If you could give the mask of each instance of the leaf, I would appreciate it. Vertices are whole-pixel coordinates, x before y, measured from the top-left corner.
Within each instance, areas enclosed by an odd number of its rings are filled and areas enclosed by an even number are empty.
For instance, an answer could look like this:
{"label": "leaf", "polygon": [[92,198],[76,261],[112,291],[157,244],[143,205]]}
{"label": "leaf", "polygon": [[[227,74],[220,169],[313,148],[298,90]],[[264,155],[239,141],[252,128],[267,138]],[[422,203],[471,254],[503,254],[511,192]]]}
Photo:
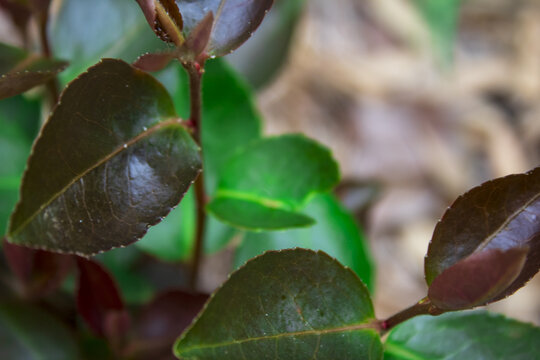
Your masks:
{"label": "leaf", "polygon": [[[540,265],[540,179],[540,168],[537,168],[526,174],[512,175],[487,182],[471,190],[457,199],[436,226],[425,261],[426,280],[429,286],[446,270],[454,266],[463,260],[476,254],[497,249],[504,252],[514,249],[528,249],[527,258],[520,275],[509,285],[491,298],[490,302],[498,300],[511,294],[521,287],[538,272]],[[467,280],[472,287],[480,280],[474,277],[469,277],[461,281]],[[492,262],[483,266],[496,266]],[[455,285],[445,284],[450,287]]]}
{"label": "leaf", "polygon": [[270,230],[311,225],[314,220],[297,212],[311,195],[329,190],[339,179],[338,167],[328,150],[312,140],[300,135],[287,135],[260,140],[248,145],[228,162],[226,168],[221,175],[221,179],[214,199],[208,206],[209,210],[222,221],[241,228],[258,230],[265,229]]}
{"label": "leaf", "polygon": [[457,25],[461,0],[414,0],[413,2],[417,7],[420,13],[424,18],[431,31],[433,40],[433,46],[443,65],[448,66],[454,61],[454,50],[457,31]]}
{"label": "leaf", "polygon": [[[254,39],[244,44],[233,53],[227,56],[228,62],[243,75],[254,88],[261,89],[270,84],[273,79],[279,74],[279,70],[284,66],[288,59],[300,18],[305,7],[307,0],[291,0],[285,1],[276,1],[272,9],[267,15],[264,21],[253,36]],[[268,44],[272,44],[272,51],[267,51]]]}
{"label": "leaf", "polygon": [[234,262],[235,267],[241,266],[249,259],[261,254],[267,250],[277,250],[298,247],[324,251],[338,260],[344,265],[350,267],[362,280],[372,292],[374,284],[374,272],[373,263],[367,247],[366,239],[353,218],[331,194],[322,194],[316,196],[307,204],[305,212],[317,221],[315,225],[309,228],[274,232],[266,232],[248,233],[244,238],[241,244],[236,250]]}
{"label": "leaf", "polygon": [[35,250],[10,244],[4,240],[2,249],[7,262],[11,270],[16,276],[20,283],[20,290],[25,298],[31,299],[43,297],[47,296],[61,286],[66,277],[70,272],[74,264],[72,257],[65,255],[52,253],[41,250]]}
{"label": "leaf", "polygon": [[175,209],[158,225],[150,228],[148,232],[143,239],[137,242],[136,246],[143,251],[158,258],[163,261],[168,261],[172,262],[177,261],[188,260],[191,256],[193,245],[193,241],[195,234],[195,220],[196,222],[194,194],[191,189],[186,194],[180,205]]}
{"label": "leaf", "polygon": [[0,101],[0,162],[2,165],[0,168],[0,234],[4,234],[9,217],[18,199],[20,182],[31,147],[31,139],[27,136],[25,126],[32,127],[29,120],[33,117],[37,123],[39,116],[38,109],[33,108],[33,104],[16,97]]}
{"label": "leaf", "polygon": [[466,309],[486,304],[506,289],[520,274],[527,257],[528,249],[511,249],[505,252],[496,249],[475,253],[447,269],[435,279],[429,288],[428,296],[432,303],[440,309],[449,310]]}
{"label": "leaf", "polygon": [[214,56],[222,56],[231,52],[245,42],[258,27],[273,4],[273,0],[202,0],[198,1],[182,0],[176,0],[184,21],[184,33],[189,34],[210,11],[214,16],[214,24],[208,45],[206,50],[209,55]]}
{"label": "leaf", "polygon": [[16,360],[22,359],[35,360],[71,360],[80,358],[75,340],[67,327],[56,318],[39,308],[22,303],[0,303],[0,358]]}
{"label": "leaf", "polygon": [[48,59],[35,55],[31,55],[20,49],[4,44],[0,43],[0,100],[11,97],[24,92],[38,85],[44,84],[66,68],[67,62]]}
{"label": "leaf", "polygon": [[69,60],[70,66],[59,76],[63,83],[68,83],[81,73],[104,57],[113,58],[118,58],[130,63],[137,59],[141,54],[148,52],[156,52],[166,49],[166,44],[159,40],[154,33],[148,26],[137,3],[133,0],[70,0],[58,2],[58,6],[51,14],[48,31],[53,53],[60,58]]}
{"label": "leaf", "polygon": [[230,278],[213,296],[197,320],[177,341],[174,347],[175,355],[181,359],[281,359],[291,360],[316,358],[320,360],[329,359],[381,359],[382,349],[379,336],[375,328],[373,309],[367,289],[355,274],[324,253],[301,249],[276,252],[269,252],[247,263],[244,267],[232,274]]}
{"label": "leaf", "polygon": [[149,75],[137,70],[120,60],[105,59],[69,85],[64,92],[58,105],[42,130],[34,146],[21,186],[21,199],[9,221],[8,242],[55,251],[89,255],[132,243],[143,236],[149,226],[158,223],[180,200],[200,171],[201,164],[197,145],[175,116],[172,101],[162,86]]}
{"label": "leaf", "polygon": [[118,289],[113,279],[103,267],[96,262],[78,257],[77,262],[79,273],[77,285],[77,293],[76,298],[78,311],[90,328],[98,335],[110,335],[110,329],[107,325],[119,315],[122,319],[122,330],[118,333],[124,333],[129,328],[129,317],[126,311]]}
{"label": "leaf", "polygon": [[193,61],[197,61],[197,58],[203,53],[207,46],[210,39],[211,34],[214,21],[214,17],[212,12],[209,12],[192,30],[183,45],[183,50],[186,54],[183,56],[183,60]]}
{"label": "leaf", "polygon": [[140,56],[132,65],[137,68],[148,72],[152,72],[161,70],[167,66],[174,58],[174,54],[170,52],[165,52],[161,53],[147,53]]}
{"label": "leaf", "polygon": [[137,320],[134,329],[134,335],[130,345],[128,345],[129,353],[134,354],[137,359],[161,358],[171,354],[171,348],[177,336],[189,326],[195,317],[203,307],[209,296],[202,294],[192,294],[177,290],[171,290],[159,295],[143,308],[140,315]]}
{"label": "leaf", "polygon": [[431,360],[454,359],[525,360],[538,358],[540,354],[540,329],[530,324],[521,323],[503,316],[482,311],[473,312],[448,313],[436,317],[428,316],[417,317],[398,326],[391,331],[385,345],[384,360]]}
{"label": "leaf", "polygon": [[184,38],[182,33],[183,23],[182,17],[174,0],[155,0],[155,9],[156,17],[154,23],[151,25],[156,33],[163,41],[175,44],[176,46],[180,46],[184,43]]}

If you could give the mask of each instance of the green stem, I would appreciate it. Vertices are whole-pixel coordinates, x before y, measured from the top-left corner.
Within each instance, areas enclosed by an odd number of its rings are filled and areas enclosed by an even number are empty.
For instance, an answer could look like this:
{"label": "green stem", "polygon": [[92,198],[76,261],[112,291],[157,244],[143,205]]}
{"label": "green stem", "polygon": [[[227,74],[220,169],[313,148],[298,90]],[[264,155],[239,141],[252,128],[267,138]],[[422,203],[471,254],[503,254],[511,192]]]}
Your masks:
{"label": "green stem", "polygon": [[[191,289],[196,290],[197,281],[199,273],[203,250],[204,234],[206,223],[205,205],[207,201],[204,185],[204,179],[203,172],[201,172],[195,183],[196,211],[196,223],[195,246],[193,256],[190,280],[190,285]],[[193,134],[196,141],[201,147],[201,157],[202,155],[201,132],[201,116],[202,110],[201,89],[202,67],[197,63],[188,63],[184,64],[189,76],[190,98],[190,122],[193,129]]]}
{"label": "green stem", "polygon": [[432,304],[430,300],[426,297],[410,307],[396,314],[385,320],[381,321],[380,326],[382,333],[387,332],[397,325],[406,321],[414,317],[421,315],[431,315],[435,316],[444,313],[445,311],[438,308]]}

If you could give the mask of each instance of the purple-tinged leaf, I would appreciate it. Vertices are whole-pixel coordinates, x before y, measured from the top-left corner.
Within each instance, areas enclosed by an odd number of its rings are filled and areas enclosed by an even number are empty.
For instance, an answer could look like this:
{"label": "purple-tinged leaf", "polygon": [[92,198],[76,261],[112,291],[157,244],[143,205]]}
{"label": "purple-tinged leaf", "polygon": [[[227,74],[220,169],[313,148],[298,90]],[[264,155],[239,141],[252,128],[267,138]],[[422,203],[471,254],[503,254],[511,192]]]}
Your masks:
{"label": "purple-tinged leaf", "polygon": [[186,40],[183,47],[187,54],[188,59],[192,60],[196,60],[203,53],[207,46],[210,39],[211,34],[214,21],[214,17],[212,12],[209,12],[195,27],[190,33]]}
{"label": "purple-tinged leaf", "polygon": [[149,72],[153,72],[161,70],[166,67],[175,56],[174,53],[148,53],[140,56],[133,64],[133,66],[144,71]]}
{"label": "purple-tinged leaf", "polygon": [[173,103],[163,86],[149,75],[119,60],[105,59],[72,82],[62,94],[60,102],[42,130],[35,144],[22,182],[21,199],[10,219],[7,240],[16,244],[53,251],[88,255],[133,243],[145,234],[148,227],[157,223],[179,202],[200,171],[201,165],[199,148],[176,116]]}
{"label": "purple-tinged leaf", "polygon": [[185,33],[189,35],[210,11],[214,14],[214,24],[208,45],[205,51],[211,56],[222,56],[231,52],[245,42],[258,27],[273,4],[273,0],[202,0],[198,1],[186,0],[176,0],[184,21]]}
{"label": "purple-tinged leaf", "polygon": [[[522,286],[537,273],[540,267],[540,167],[525,174],[512,175],[487,182],[471,190],[457,199],[453,205],[448,209],[435,229],[425,262],[426,282],[431,286],[444,272],[468,258],[489,251],[498,250],[504,253],[515,254],[509,250],[521,251],[527,249],[525,262],[520,272],[514,280],[503,289],[498,288],[499,292],[490,297],[490,303],[510,295]],[[477,285],[481,281],[472,275],[459,281]],[[510,268],[517,266],[517,259],[507,254]],[[479,258],[487,259],[504,255],[493,255]],[[454,284],[445,284],[446,287],[458,286]],[[446,274],[447,280],[455,277]],[[508,268],[508,273],[513,272]]]}
{"label": "purple-tinged leaf", "polygon": [[163,41],[175,44],[176,46],[180,46],[184,43],[184,38],[182,33],[183,23],[182,17],[174,0],[137,0],[137,1],[143,12],[147,21],[152,29]]}
{"label": "purple-tinged leaf", "polygon": [[177,336],[186,329],[201,310],[208,299],[208,295],[187,293],[179,290],[172,290],[159,295],[143,309],[135,324],[134,331],[134,336],[131,343],[128,347],[128,352],[138,359],[143,359],[154,358],[155,355],[162,356],[170,354],[170,350]]}
{"label": "purple-tinged leaf", "polygon": [[47,82],[67,67],[66,62],[43,58],[36,55],[30,55],[23,50],[4,44],[0,44],[0,100],[22,93],[36,86]]}
{"label": "purple-tinged leaf", "polygon": [[76,298],[78,311],[90,328],[97,334],[102,336],[107,335],[112,331],[124,335],[129,327],[129,318],[124,308],[124,305],[117,287],[114,281],[107,271],[100,265],[97,262],[78,257],[77,262],[79,273],[77,284],[77,293]]}
{"label": "purple-tinged leaf", "polygon": [[447,269],[435,279],[429,288],[428,296],[434,305],[443,310],[455,310],[471,308],[489,303],[512,283],[520,273],[526,260],[528,250],[515,248],[505,252],[495,249],[475,253]]}
{"label": "purple-tinged leaf", "polygon": [[36,298],[46,296],[58,288],[72,269],[74,262],[72,257],[67,255],[57,254],[41,250],[36,250],[11,244],[3,240],[3,249],[4,255],[11,270],[16,276],[21,286],[20,290],[25,297],[30,298]]}

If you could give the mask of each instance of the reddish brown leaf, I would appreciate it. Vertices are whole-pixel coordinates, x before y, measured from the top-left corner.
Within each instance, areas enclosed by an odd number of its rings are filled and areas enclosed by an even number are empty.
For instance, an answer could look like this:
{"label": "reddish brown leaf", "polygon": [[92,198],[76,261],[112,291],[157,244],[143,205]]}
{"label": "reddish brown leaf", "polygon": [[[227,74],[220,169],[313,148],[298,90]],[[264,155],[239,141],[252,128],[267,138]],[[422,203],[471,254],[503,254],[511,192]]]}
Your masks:
{"label": "reddish brown leaf", "polygon": [[168,355],[176,337],[189,326],[195,317],[203,307],[208,298],[208,295],[187,293],[179,290],[172,290],[159,295],[149,304],[142,311],[135,326],[135,335],[131,345],[131,352],[138,359],[145,359]]}
{"label": "reddish brown leaf", "polygon": [[519,275],[504,289],[499,289],[500,293],[493,297],[490,301],[496,301],[511,294],[521,287],[538,272],[540,265],[540,168],[536,168],[528,173],[508,176],[487,182],[471,190],[457,199],[453,205],[448,209],[435,229],[425,262],[426,280],[429,286],[446,270],[472,255],[492,250],[499,250],[505,252],[512,249],[528,249],[526,260]]}
{"label": "reddish brown leaf", "polygon": [[167,66],[174,57],[174,53],[157,53],[153,54],[148,52],[147,54],[141,55],[133,64],[133,66],[144,71],[151,72],[157,71],[161,70]]}
{"label": "reddish brown leaf", "polygon": [[526,260],[528,249],[511,249],[505,252],[497,249],[493,249],[473,254],[447,269],[433,281],[429,289],[428,297],[434,305],[443,310],[455,310],[471,308],[489,303],[508,287],[517,277],[520,273]]}
{"label": "reddish brown leaf", "polygon": [[190,33],[184,45],[184,48],[189,55],[194,60],[203,53],[206,48],[209,41],[212,30],[214,19],[213,13],[209,12],[197,25]]}
{"label": "reddish brown leaf", "polygon": [[9,266],[18,279],[21,285],[21,290],[25,297],[34,298],[42,297],[48,295],[58,288],[69,273],[73,266],[73,259],[71,256],[53,253],[42,250],[36,250],[11,244],[4,240],[3,243],[3,252]]}
{"label": "reddish brown leaf", "polygon": [[90,328],[98,335],[109,335],[108,333],[112,332],[117,336],[120,334],[124,335],[127,330],[129,322],[126,317],[124,306],[120,293],[111,275],[97,262],[79,257],[77,257],[77,263],[79,272],[76,296],[78,311]]}

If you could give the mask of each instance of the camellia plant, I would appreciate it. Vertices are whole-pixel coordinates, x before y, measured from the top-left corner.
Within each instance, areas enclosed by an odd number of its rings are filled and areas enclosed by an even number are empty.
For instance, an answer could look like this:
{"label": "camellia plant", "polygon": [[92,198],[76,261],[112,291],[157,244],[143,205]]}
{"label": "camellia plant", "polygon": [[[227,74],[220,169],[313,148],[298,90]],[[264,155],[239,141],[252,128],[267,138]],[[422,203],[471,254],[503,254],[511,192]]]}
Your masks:
{"label": "camellia plant", "polygon": [[[23,30],[32,16],[38,25],[42,50],[40,54],[2,44],[0,48],[0,141],[4,167],[0,169],[1,215],[8,220],[2,252],[13,277],[4,276],[0,306],[0,358],[5,359],[152,359],[253,359],[532,359],[540,357],[540,328],[485,312],[455,312],[482,306],[507,297],[526,284],[540,269],[540,168],[486,182],[458,198],[437,224],[424,262],[428,293],[418,303],[387,319],[376,319],[371,299],[373,268],[362,236],[352,217],[330,192],[339,181],[339,168],[328,149],[299,133],[265,138],[248,89],[220,57],[234,51],[251,36],[272,6],[273,0],[78,0],[51,2],[47,0],[2,1],[0,5]],[[211,297],[196,292],[203,254],[216,252],[239,238],[234,264],[239,267]],[[155,293],[159,287],[136,276],[134,269],[146,253],[167,263],[189,263],[183,287]],[[30,148],[39,124],[40,100],[20,93],[43,84],[52,109]],[[159,283],[171,284],[160,275]]]}

